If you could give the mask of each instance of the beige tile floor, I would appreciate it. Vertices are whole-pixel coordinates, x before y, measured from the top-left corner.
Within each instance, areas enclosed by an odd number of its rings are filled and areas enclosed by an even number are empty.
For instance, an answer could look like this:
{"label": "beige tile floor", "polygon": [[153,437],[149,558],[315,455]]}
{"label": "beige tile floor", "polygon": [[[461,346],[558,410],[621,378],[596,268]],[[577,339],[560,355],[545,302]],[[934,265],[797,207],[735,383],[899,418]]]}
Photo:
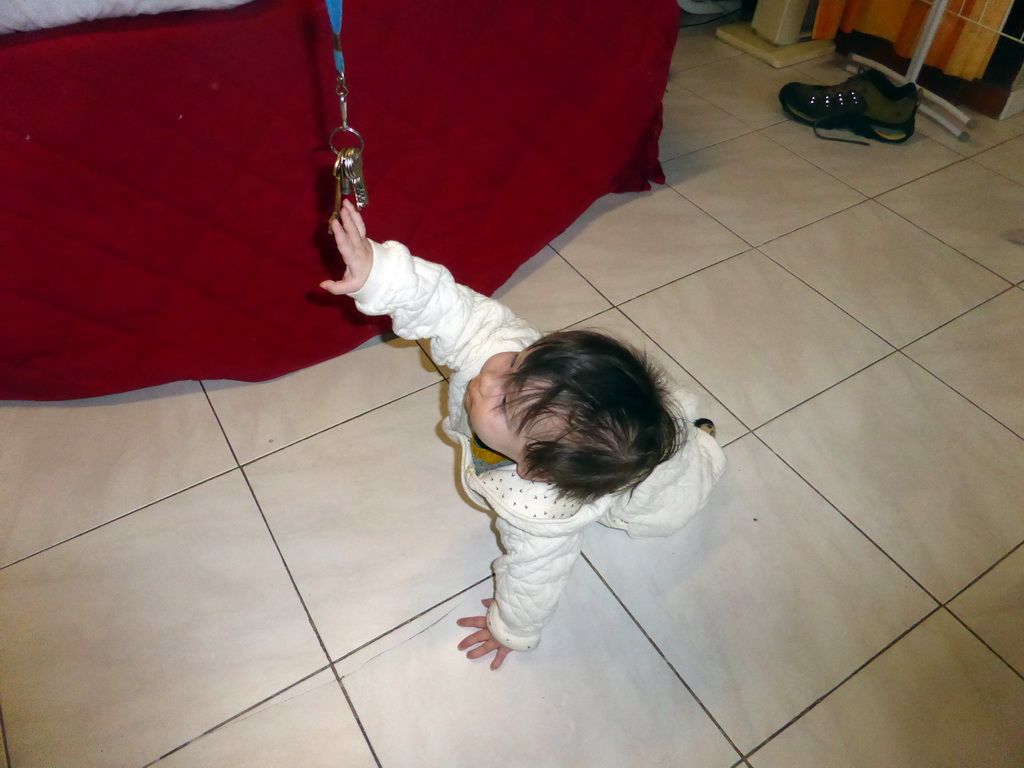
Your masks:
{"label": "beige tile floor", "polygon": [[907,145],[862,147],[824,142],[782,117],[774,96],[787,80],[836,82],[844,75],[830,59],[775,71],[700,31],[681,34],[668,88],[662,154],[670,184],[645,194],[606,197],[513,276],[498,295],[547,330],[580,325],[609,329],[650,350],[674,378],[693,387],[718,427],[731,464],[705,512],[675,538],[639,542],[597,526],[540,650],[513,657],[497,674],[459,654],[457,617],[477,612],[498,547],[488,515],[466,503],[455,486],[453,453],[437,434],[446,380],[414,343],[377,343],[271,383],[187,382],[75,404],[6,403],[0,412],[0,701],[5,765],[15,768],[255,767],[674,766],[701,768],[992,768],[1024,765],[1024,249],[1011,236],[1024,225],[1024,118],[982,122],[974,139],[962,146],[926,124]]}

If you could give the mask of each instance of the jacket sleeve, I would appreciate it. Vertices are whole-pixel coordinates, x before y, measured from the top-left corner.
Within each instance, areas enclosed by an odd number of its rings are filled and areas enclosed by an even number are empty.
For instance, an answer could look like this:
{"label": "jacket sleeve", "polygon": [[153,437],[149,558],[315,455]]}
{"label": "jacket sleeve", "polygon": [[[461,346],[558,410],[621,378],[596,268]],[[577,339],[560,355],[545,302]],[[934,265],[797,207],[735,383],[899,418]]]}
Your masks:
{"label": "jacket sleeve", "polygon": [[535,649],[540,641],[541,631],[553,614],[581,550],[583,537],[582,528],[562,536],[548,537],[531,535],[498,517],[497,525],[506,553],[493,562],[495,578],[495,599],[488,609],[487,624],[492,636],[502,644],[516,651],[529,651]]}
{"label": "jacket sleeve", "polygon": [[371,241],[374,255],[373,267],[364,287],[351,295],[360,311],[368,315],[391,315],[394,333],[404,339],[431,339],[431,354],[434,360],[455,370],[462,370],[473,365],[471,357],[497,341],[535,338],[538,334],[531,324],[519,318],[504,305],[457,283],[445,266],[414,257],[404,245],[391,241],[382,244]]}

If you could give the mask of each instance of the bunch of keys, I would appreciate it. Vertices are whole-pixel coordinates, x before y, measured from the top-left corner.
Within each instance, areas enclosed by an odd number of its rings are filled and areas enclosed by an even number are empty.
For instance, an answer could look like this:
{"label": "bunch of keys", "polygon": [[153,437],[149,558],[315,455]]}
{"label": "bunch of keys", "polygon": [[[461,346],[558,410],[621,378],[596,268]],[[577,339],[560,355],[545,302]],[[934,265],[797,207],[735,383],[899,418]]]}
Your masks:
{"label": "bunch of keys", "polygon": [[[343,73],[339,73],[336,91],[339,97],[342,120],[342,125],[332,131],[328,143],[337,156],[333,168],[333,173],[336,179],[334,211],[327,226],[330,231],[331,222],[340,217],[343,198],[354,193],[357,209],[361,210],[368,205],[368,194],[363,175],[362,153],[365,147],[365,143],[360,133],[348,125],[347,110],[347,98],[348,90],[345,85]],[[358,141],[358,146],[351,146],[338,149],[334,147],[334,136],[339,133],[352,134]]]}
{"label": "bunch of keys", "polygon": [[355,147],[348,147],[339,152],[333,167],[333,173],[336,179],[335,213],[340,212],[342,198],[350,194],[355,194],[357,208],[361,210],[368,205],[368,195],[362,172],[362,150]]}
{"label": "bunch of keys", "polygon": [[338,151],[336,160],[333,166],[333,172],[336,182],[334,211],[329,220],[328,227],[330,231],[330,222],[340,217],[343,198],[354,193],[357,208],[361,210],[368,205],[368,193],[363,176],[362,163],[362,147],[347,147]]}

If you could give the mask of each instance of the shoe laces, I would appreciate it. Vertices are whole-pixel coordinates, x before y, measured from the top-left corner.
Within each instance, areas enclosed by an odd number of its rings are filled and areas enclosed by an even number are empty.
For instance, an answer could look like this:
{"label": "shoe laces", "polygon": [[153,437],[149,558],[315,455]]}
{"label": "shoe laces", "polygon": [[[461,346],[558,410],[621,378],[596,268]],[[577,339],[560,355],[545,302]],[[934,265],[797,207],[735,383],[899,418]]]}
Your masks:
{"label": "shoe laces", "polygon": [[810,104],[814,105],[822,101],[827,109],[834,104],[840,108],[861,103],[865,100],[851,83],[852,78],[841,83],[829,86],[823,86],[809,98]]}
{"label": "shoe laces", "polygon": [[[834,104],[839,108],[847,107],[859,103],[863,103],[863,97],[851,84],[852,78],[841,83],[829,86],[823,86],[809,98],[810,105],[816,105],[823,101],[826,109]],[[820,128],[828,129],[830,121],[837,118],[823,117],[811,124],[815,135],[819,139],[860,145],[865,146],[870,146],[868,142],[858,140],[827,136],[820,133]]]}
{"label": "shoe laces", "polygon": [[[852,78],[841,83],[823,87],[816,93],[810,97],[810,103],[814,104],[820,101],[824,101],[826,109],[834,104],[840,108],[863,103],[864,99],[851,83]],[[859,140],[828,136],[821,134],[819,128],[829,129],[830,118],[826,117],[815,121],[812,127],[816,137],[824,140],[855,144],[863,146],[870,146],[868,142]]]}
{"label": "shoe laces", "polygon": [[827,118],[815,121],[812,126],[813,131],[815,136],[820,139],[845,143],[849,143],[864,146],[870,146],[869,142],[854,139],[850,139],[838,137],[827,136],[820,133],[819,128],[822,127],[827,129],[831,126],[821,124],[829,122]]}

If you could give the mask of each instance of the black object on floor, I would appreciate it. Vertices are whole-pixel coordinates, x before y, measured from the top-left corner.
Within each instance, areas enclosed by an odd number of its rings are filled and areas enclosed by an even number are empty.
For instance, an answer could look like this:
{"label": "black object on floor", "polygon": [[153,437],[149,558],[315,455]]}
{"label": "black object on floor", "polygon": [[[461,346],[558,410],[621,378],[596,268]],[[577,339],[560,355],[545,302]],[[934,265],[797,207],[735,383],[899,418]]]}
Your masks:
{"label": "black object on floor", "polygon": [[898,87],[878,71],[869,69],[837,85],[827,86],[790,82],[779,91],[779,99],[784,111],[796,120],[814,127],[815,135],[820,138],[868,145],[864,142],[821,135],[819,129],[846,129],[857,135],[889,143],[904,142],[913,135],[919,98],[916,86],[912,82]]}

